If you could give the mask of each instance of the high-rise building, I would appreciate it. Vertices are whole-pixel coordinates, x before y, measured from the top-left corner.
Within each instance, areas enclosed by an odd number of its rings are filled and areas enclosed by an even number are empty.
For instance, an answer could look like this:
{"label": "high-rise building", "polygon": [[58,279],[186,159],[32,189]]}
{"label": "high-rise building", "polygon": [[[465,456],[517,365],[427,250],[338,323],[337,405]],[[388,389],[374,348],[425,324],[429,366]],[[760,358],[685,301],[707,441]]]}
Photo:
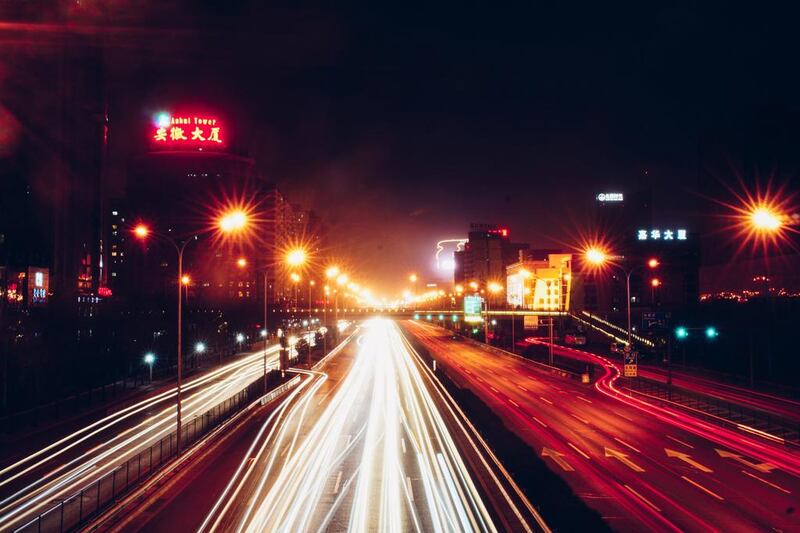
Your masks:
{"label": "high-rise building", "polygon": [[464,285],[472,281],[482,284],[492,281],[503,283],[506,278],[506,266],[519,260],[519,251],[529,249],[529,244],[511,242],[508,229],[495,224],[472,224],[463,250],[454,253],[454,283]]}

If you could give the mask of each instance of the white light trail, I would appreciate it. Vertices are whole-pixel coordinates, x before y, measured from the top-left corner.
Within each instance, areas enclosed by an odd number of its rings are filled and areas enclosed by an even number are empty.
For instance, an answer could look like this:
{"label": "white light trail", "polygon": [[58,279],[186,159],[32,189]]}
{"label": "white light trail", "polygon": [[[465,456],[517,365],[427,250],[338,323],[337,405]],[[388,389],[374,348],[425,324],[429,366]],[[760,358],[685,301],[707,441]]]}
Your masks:
{"label": "white light trail", "polygon": [[[128,406],[59,439],[0,470],[0,488],[9,487],[14,491],[0,500],[0,530],[10,529],[23,523],[47,508],[53,500],[66,498],[90,484],[173,431],[176,417],[175,399],[178,389],[173,388]],[[245,388],[263,373],[264,351],[259,351],[245,356],[196,378],[187,381],[182,388],[184,396],[182,403],[183,419],[186,423]],[[269,368],[276,368],[278,361],[278,347],[272,347],[267,350]],[[48,466],[46,473],[37,474],[37,470]],[[54,466],[49,466],[54,461],[62,461]],[[155,414],[146,415],[156,408]],[[35,478],[26,482],[26,477]]]}
{"label": "white light trail", "polygon": [[[268,422],[273,427],[267,432],[264,427],[225,492],[209,514],[200,531],[228,530],[243,531],[321,531],[336,523],[354,532],[377,531],[396,533],[404,531],[496,531],[493,521],[425,382],[393,321],[374,319],[366,323],[354,348],[357,352],[352,366],[333,392],[319,391],[327,376],[313,372],[312,385],[296,392],[290,408],[283,404],[281,414]],[[319,414],[308,411],[319,404],[310,397],[329,393],[324,409]],[[411,493],[425,495],[414,500]],[[408,443],[408,453],[404,453],[404,441]],[[249,462],[256,447],[259,453]],[[330,492],[337,479],[335,495]]]}

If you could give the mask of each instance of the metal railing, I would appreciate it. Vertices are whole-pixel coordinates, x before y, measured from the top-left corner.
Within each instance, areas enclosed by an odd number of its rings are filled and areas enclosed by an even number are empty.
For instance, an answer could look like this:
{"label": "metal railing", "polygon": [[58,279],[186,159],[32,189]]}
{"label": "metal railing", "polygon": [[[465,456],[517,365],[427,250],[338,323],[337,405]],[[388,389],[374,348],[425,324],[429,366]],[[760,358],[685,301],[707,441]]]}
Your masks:
{"label": "metal railing", "polygon": [[660,403],[690,411],[695,415],[717,423],[722,422],[739,430],[754,434],[792,446],[800,446],[800,426],[794,421],[763,411],[750,408],[712,396],[699,393],[639,377],[637,378],[621,378],[621,385],[630,391],[647,397]]}
{"label": "metal railing", "polygon": [[[53,502],[51,507],[14,531],[18,533],[64,532],[73,530],[100,512],[139,484],[176,456],[176,437],[173,431],[76,493],[62,500]],[[263,391],[263,381],[260,377],[244,389],[202,414],[195,417],[182,426],[182,448],[185,449],[197,442],[236,413],[261,396]],[[270,393],[272,398],[277,397],[276,390],[283,392],[296,383],[296,379],[282,385]]]}

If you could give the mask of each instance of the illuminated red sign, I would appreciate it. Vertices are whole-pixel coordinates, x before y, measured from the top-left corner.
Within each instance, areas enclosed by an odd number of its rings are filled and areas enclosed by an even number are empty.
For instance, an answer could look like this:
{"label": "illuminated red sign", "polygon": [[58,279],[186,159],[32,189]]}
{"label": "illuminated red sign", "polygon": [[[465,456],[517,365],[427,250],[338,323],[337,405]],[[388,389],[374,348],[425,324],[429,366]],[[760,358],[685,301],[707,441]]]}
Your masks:
{"label": "illuminated red sign", "polygon": [[210,147],[222,145],[226,139],[224,130],[218,118],[202,115],[171,115],[167,113],[161,113],[155,117],[154,128],[152,132],[152,139],[155,144],[175,147],[182,146],[195,148]]}

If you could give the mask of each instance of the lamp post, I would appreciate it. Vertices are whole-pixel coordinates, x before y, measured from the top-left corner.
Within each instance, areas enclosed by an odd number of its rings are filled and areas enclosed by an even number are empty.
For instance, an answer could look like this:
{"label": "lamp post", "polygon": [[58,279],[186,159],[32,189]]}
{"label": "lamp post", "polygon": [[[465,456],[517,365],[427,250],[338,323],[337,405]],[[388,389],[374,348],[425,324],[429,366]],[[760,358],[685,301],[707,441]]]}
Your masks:
{"label": "lamp post", "polygon": [[486,315],[484,323],[484,340],[486,344],[489,344],[488,333],[489,319],[490,303],[491,295],[497,294],[503,290],[503,286],[496,282],[489,282],[487,285],[486,312]]}
{"label": "lamp post", "polygon": [[308,336],[312,328],[312,289],[315,284],[315,280],[310,280],[308,284],[308,323],[307,332],[308,356],[308,362],[309,368],[311,365],[311,344]]}
{"label": "lamp post", "polygon": [[[622,258],[619,256],[609,256],[605,251],[598,247],[590,247],[584,253],[584,259],[593,266],[600,267],[608,265],[617,269],[625,275],[626,287],[627,342],[630,347],[632,338],[631,311],[631,299],[630,282],[632,273],[638,268],[637,266],[627,269],[613,261]],[[654,258],[647,261],[647,266],[651,268],[655,268],[659,266],[658,260]]]}
{"label": "lamp post", "polygon": [[143,359],[144,363],[148,365],[149,369],[149,382],[152,383],[153,377],[153,365],[156,359],[155,354],[151,352],[149,352],[144,355]]}
{"label": "lamp post", "polygon": [[[201,341],[195,343],[194,351],[195,355],[195,359],[206,351],[206,344]],[[195,361],[195,366],[199,366],[196,360]]]}
{"label": "lamp post", "polygon": [[[335,289],[334,292],[335,312],[336,330],[337,339],[339,332],[338,326],[339,320],[339,316],[338,297],[339,289]],[[349,278],[348,278],[347,274],[341,274],[336,277],[336,282],[339,287],[344,287],[347,283]]]}
{"label": "lamp post", "polygon": [[[323,349],[326,354],[327,352],[327,330],[328,326],[327,319],[327,305],[329,305],[330,288],[327,283],[324,288],[325,294],[324,323],[326,330],[325,334],[323,336]],[[332,265],[326,269],[325,273],[326,277],[329,281],[328,283],[332,283],[340,274],[340,270],[338,266]],[[334,300],[336,297],[336,292],[334,287]],[[338,311],[336,318],[338,323]]]}
{"label": "lamp post", "polygon": [[[183,367],[182,354],[182,287],[190,281],[184,278],[183,267],[183,258],[186,247],[190,242],[198,240],[201,234],[197,234],[180,243],[168,235],[152,231],[149,227],[143,224],[138,224],[133,230],[134,235],[139,239],[143,240],[152,235],[168,243],[175,249],[177,256],[177,334],[177,386],[176,409],[177,413],[176,420],[176,456],[181,454],[181,437],[182,433],[181,416],[182,392],[182,371]],[[222,213],[217,220],[217,229],[221,232],[227,234],[238,233],[247,226],[248,220],[246,212],[240,209],[235,209]]]}
{"label": "lamp post", "polygon": [[135,235],[141,239],[145,239],[151,234],[169,243],[175,249],[177,256],[177,334],[177,396],[176,403],[177,407],[176,448],[176,454],[180,456],[181,448],[181,436],[182,432],[181,415],[182,393],[182,372],[183,368],[182,345],[182,316],[183,286],[187,284],[190,280],[183,273],[183,257],[186,247],[189,243],[198,239],[198,235],[191,237],[183,242],[179,243],[169,236],[159,233],[153,232],[146,226],[142,225],[138,225],[134,230]]}
{"label": "lamp post", "polygon": [[415,308],[416,306],[418,295],[418,288],[417,286],[418,278],[417,274],[413,273],[409,275],[409,281],[413,284],[414,288],[414,298]]}
{"label": "lamp post", "polygon": [[[269,338],[267,321],[268,317],[268,274],[269,270],[265,267],[263,271],[263,328],[261,334],[264,340],[263,367],[263,393],[266,394],[267,390],[267,382],[268,368],[267,355]],[[244,269],[248,264],[246,258],[241,258],[237,260],[237,266]]]}

